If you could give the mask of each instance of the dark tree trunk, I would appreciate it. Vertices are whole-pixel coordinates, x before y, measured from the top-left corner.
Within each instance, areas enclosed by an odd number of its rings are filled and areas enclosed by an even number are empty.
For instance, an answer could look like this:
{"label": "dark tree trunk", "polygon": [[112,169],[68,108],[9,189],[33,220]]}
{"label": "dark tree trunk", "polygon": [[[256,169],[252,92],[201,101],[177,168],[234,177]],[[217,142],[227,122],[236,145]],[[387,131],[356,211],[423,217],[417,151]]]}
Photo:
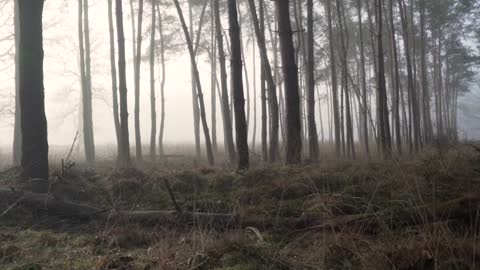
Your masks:
{"label": "dark tree trunk", "polygon": [[359,26],[359,31],[360,43],[359,47],[360,51],[360,62],[361,60],[360,66],[361,74],[362,96],[362,120],[363,118],[362,125],[362,133],[364,145],[367,157],[370,157],[369,141],[368,122],[368,115],[367,92],[366,80],[365,57],[365,53],[363,32],[362,13],[362,0],[357,0],[357,7]]}
{"label": "dark tree trunk", "polygon": [[286,120],[287,118],[286,137],[286,164],[297,164],[301,163],[301,153],[302,147],[301,132],[300,103],[297,67],[295,59],[295,53],[292,36],[292,32],[288,0],[275,0],[277,11],[278,29],[281,55],[282,61],[282,67],[285,84]]}
{"label": "dark tree trunk", "polygon": [[388,115],[386,83],[385,75],[385,71],[384,64],[385,66],[383,43],[383,26],[382,3],[383,0],[375,0],[376,17],[377,29],[377,62],[378,68],[377,73],[378,109],[378,115],[379,123],[378,125],[381,148],[384,159],[391,159],[391,146],[389,120]]}
{"label": "dark tree trunk", "polygon": [[225,58],[224,45],[223,41],[221,20],[220,15],[219,5],[218,1],[214,1],[215,24],[215,28],[218,50],[218,54],[220,67],[221,87],[221,104],[223,124],[225,151],[227,152],[230,164],[234,164],[236,160],[236,153],[234,144],[233,139],[233,134],[232,119],[230,116],[229,99],[227,83],[226,62]]}
{"label": "dark tree trunk", "polygon": [[122,151],[121,142],[121,131],[119,115],[118,98],[117,72],[116,68],[115,47],[115,39],[113,19],[113,13],[112,0],[108,0],[108,10],[109,30],[110,52],[111,76],[112,86],[113,112],[113,116],[116,135],[117,143],[117,154],[119,158],[123,155]]}
{"label": "dark tree trunk", "polygon": [[13,166],[20,166],[21,162],[21,154],[22,150],[21,146],[22,142],[21,125],[21,111],[20,104],[19,81],[19,55],[20,35],[19,31],[20,26],[20,22],[18,6],[18,0],[14,0],[14,25],[15,47],[15,104],[14,127],[13,150]]}
{"label": "dark tree trunk", "polygon": [[334,133],[335,141],[335,147],[337,158],[340,156],[341,148],[340,150],[341,141],[339,112],[338,89],[337,77],[334,40],[336,39],[333,33],[333,27],[331,5],[331,0],[325,0],[325,5],[327,17],[329,46],[330,71],[331,79],[332,96],[333,106]]}
{"label": "dark tree trunk", "polygon": [[317,129],[315,119],[315,70],[314,47],[313,6],[313,0],[307,0],[307,64],[306,62],[307,68],[307,106],[308,114],[307,112],[308,122],[308,130],[309,152],[311,161],[318,161],[319,157],[319,150]]}
{"label": "dark tree trunk", "polygon": [[141,131],[140,124],[140,83],[141,63],[142,41],[142,32],[143,14],[144,0],[139,0],[139,7],[137,25],[136,50],[134,61],[135,61],[134,65],[136,66],[135,71],[134,77],[135,103],[134,112],[135,134],[136,158],[139,162],[143,160],[142,153]]}
{"label": "dark tree trunk", "polygon": [[155,28],[156,22],[155,5],[152,1],[151,6],[152,13],[150,40],[150,99],[151,121],[151,126],[150,149],[150,159],[154,162],[156,159],[156,143],[157,121],[156,105],[155,84],[155,36],[156,30]]}
{"label": "dark tree trunk", "polygon": [[21,116],[22,148],[22,159],[21,163],[23,171],[23,178],[35,178],[48,179],[49,175],[48,152],[47,122],[45,112],[43,74],[43,63],[44,55],[43,46],[42,17],[44,1],[37,1],[19,0],[18,3],[20,24],[19,67],[19,85]]}
{"label": "dark tree trunk", "polygon": [[[266,80],[268,88],[268,97],[269,105],[271,113],[271,125],[272,131],[270,135],[270,162],[275,162],[278,149],[278,138],[279,124],[278,103],[275,84],[267,52],[265,38],[262,27],[261,29],[262,24],[258,19],[254,2],[253,0],[249,0],[248,2],[253,25],[256,36],[257,43],[260,52],[262,64],[262,70]],[[260,7],[261,11],[264,7]]]}
{"label": "dark tree trunk", "polygon": [[235,129],[236,131],[236,141],[238,157],[238,169],[241,170],[248,169],[249,165],[248,136],[246,118],[245,113],[245,101],[243,89],[242,68],[242,55],[240,33],[240,28],[238,20],[236,0],[228,0],[228,6],[231,52],[231,86],[234,98]]}
{"label": "dark tree trunk", "polygon": [[217,63],[215,37],[215,15],[213,11],[214,9],[214,0],[210,0],[211,16],[211,30],[212,28],[210,39],[211,45],[210,52],[211,58],[210,56],[211,66],[211,77],[210,81],[211,85],[211,110],[212,132],[212,144],[214,153],[217,153],[218,149],[217,140],[217,124],[216,117],[217,113],[216,98],[216,90],[217,68]]}
{"label": "dark tree trunk", "polygon": [[[266,75],[264,61],[261,61],[261,71],[260,75],[261,87],[260,91],[261,99],[261,140],[262,154],[262,158],[264,162],[268,161],[268,142],[267,138],[268,130],[267,104],[266,89]],[[265,37],[265,23],[264,4],[264,0],[259,0],[259,13],[260,19],[259,26],[261,34]],[[254,17],[251,18],[254,20]],[[255,26],[255,23],[252,24]],[[257,40],[258,43],[258,37]]]}
{"label": "dark tree trunk", "polygon": [[421,77],[422,87],[423,117],[423,121],[425,137],[425,141],[427,144],[431,144],[433,136],[433,130],[431,118],[430,105],[430,94],[429,90],[427,65],[426,46],[425,17],[425,0],[420,0],[420,20],[421,52]]}
{"label": "dark tree trunk", "polygon": [[210,135],[206,118],[205,108],[202,88],[198,68],[196,62],[194,49],[182,11],[178,0],[174,0],[174,2],[185,36],[190,56],[191,63],[194,71],[194,78],[196,83],[198,99],[199,103],[201,120],[203,128],[205,139],[207,154],[208,161],[211,166],[215,165],[214,164],[214,159]]}
{"label": "dark tree trunk", "polygon": [[118,57],[119,86],[120,106],[120,114],[121,136],[121,151],[122,155],[119,160],[119,165],[123,167],[129,167],[131,164],[130,147],[129,138],[128,115],[127,89],[126,78],[126,70],[125,47],[124,27],[123,22],[123,15],[122,0],[116,0],[116,21],[117,29],[118,51],[119,56]]}

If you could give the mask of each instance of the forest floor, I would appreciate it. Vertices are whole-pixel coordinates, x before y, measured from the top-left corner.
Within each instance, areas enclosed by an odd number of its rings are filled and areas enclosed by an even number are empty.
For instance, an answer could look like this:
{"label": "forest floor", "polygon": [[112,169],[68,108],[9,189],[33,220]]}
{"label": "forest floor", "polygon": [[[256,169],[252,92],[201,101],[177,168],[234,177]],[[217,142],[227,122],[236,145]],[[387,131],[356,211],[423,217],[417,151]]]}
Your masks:
{"label": "forest floor", "polygon": [[[199,168],[191,169],[180,166],[144,166],[144,168],[115,171],[107,164],[89,170],[75,166],[63,172],[61,177],[57,169],[50,191],[54,197],[96,206],[105,209],[152,210],[171,210],[175,208],[165,183],[165,178],[169,182],[178,206],[185,211],[232,214],[237,217],[256,218],[256,225],[244,226],[241,221],[225,224],[185,222],[181,221],[176,224],[160,222],[145,223],[125,220],[80,220],[64,217],[55,217],[0,198],[0,269],[32,270],[45,269],[121,269],[125,270],[160,269],[379,269],[480,269],[479,204],[475,194],[467,201],[457,200],[480,191],[480,153],[470,146],[462,146],[443,151],[426,151],[411,159],[392,161],[325,161],[320,164],[290,167],[285,166],[258,168],[240,174],[224,169]],[[14,169],[0,174],[0,188],[28,189],[28,185],[19,187],[16,182]],[[294,224],[284,221],[297,220]]]}

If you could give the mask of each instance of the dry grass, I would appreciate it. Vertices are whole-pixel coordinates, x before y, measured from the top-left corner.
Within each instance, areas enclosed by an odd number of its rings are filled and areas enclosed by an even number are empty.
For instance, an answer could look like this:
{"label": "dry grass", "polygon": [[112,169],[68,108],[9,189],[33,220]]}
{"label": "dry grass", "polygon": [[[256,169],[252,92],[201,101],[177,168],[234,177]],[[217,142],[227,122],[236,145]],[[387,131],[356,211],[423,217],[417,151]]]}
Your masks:
{"label": "dry grass", "polygon": [[[367,224],[347,225],[332,229],[315,230],[306,228],[299,230],[283,227],[280,221],[270,226],[243,229],[238,227],[220,229],[209,226],[192,226],[157,224],[147,226],[121,223],[101,223],[87,224],[41,216],[18,209],[0,220],[0,269],[113,269],[373,269],[480,269],[479,210],[472,212],[472,218],[456,220],[433,220],[427,213],[416,212],[416,224],[407,224],[398,218],[403,213],[418,206],[457,198],[468,192],[480,190],[480,155],[468,147],[457,147],[441,153],[434,150],[422,152],[416,158],[381,162],[346,161],[342,162],[325,161],[320,164],[297,167],[258,167],[242,174],[234,173],[227,169],[211,169],[198,166],[185,167],[186,161],[179,165],[165,164],[158,166],[145,165],[140,169],[112,172],[106,164],[94,170],[86,170],[78,166],[69,171],[67,176],[56,181],[52,191],[68,198],[101,206],[128,209],[174,209],[162,180],[169,179],[179,206],[186,210],[231,213],[243,216],[261,216],[266,220],[307,217],[322,220],[340,216],[379,213],[375,228]],[[0,178],[1,186],[15,185],[15,171],[6,171]],[[0,211],[9,206],[0,200]]]}

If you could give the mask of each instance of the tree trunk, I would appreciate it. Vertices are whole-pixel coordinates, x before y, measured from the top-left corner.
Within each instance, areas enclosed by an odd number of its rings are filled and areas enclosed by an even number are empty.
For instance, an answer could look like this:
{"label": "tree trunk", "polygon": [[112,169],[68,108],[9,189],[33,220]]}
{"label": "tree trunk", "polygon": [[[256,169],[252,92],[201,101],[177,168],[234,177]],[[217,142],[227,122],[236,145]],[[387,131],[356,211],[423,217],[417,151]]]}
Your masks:
{"label": "tree trunk", "polygon": [[295,54],[292,36],[292,32],[289,9],[289,0],[276,0],[279,39],[282,62],[282,67],[285,84],[286,114],[287,123],[286,132],[286,164],[297,164],[301,163],[301,153],[302,147],[301,132],[300,103],[297,67],[295,60]]}
{"label": "tree trunk", "polygon": [[245,100],[243,90],[242,67],[242,55],[240,33],[240,28],[238,20],[236,0],[228,0],[228,6],[231,52],[231,86],[234,97],[234,110],[235,118],[236,140],[238,159],[238,170],[249,169],[249,162],[248,139],[247,125],[245,113]]}
{"label": "tree trunk", "polygon": [[359,34],[360,42],[359,46],[360,52],[360,62],[361,60],[360,66],[361,74],[362,96],[362,120],[363,118],[362,125],[362,129],[363,141],[367,157],[370,157],[369,141],[368,126],[368,115],[367,92],[366,80],[365,59],[365,53],[363,33],[362,13],[362,9],[361,0],[357,0],[357,9],[359,25]]}
{"label": "tree trunk", "polygon": [[218,1],[214,1],[215,24],[215,28],[218,50],[218,54],[220,67],[221,87],[221,93],[222,91],[221,99],[222,117],[223,123],[224,137],[225,151],[227,152],[230,164],[234,164],[236,160],[236,155],[235,148],[233,140],[232,122],[232,118],[230,117],[229,98],[227,84],[226,62],[223,42],[222,29],[220,14],[219,5]]}
{"label": "tree trunk", "polygon": [[217,113],[216,100],[216,88],[217,66],[216,57],[215,30],[214,32],[215,26],[215,16],[213,11],[214,9],[214,0],[210,0],[211,18],[211,30],[212,28],[210,39],[211,46],[210,50],[211,72],[211,78],[210,82],[211,86],[211,104],[212,138],[212,144],[214,153],[217,153],[218,149],[217,142],[217,130],[216,117]]}
{"label": "tree trunk", "polygon": [[319,157],[319,150],[317,129],[315,119],[315,72],[314,43],[313,10],[313,0],[307,0],[307,57],[306,61],[307,85],[307,106],[308,114],[307,112],[308,122],[308,136],[309,148],[310,160],[314,162],[318,161]]}
{"label": "tree trunk", "polygon": [[391,150],[390,131],[389,124],[386,85],[384,65],[385,65],[383,43],[383,27],[382,4],[382,0],[375,0],[376,15],[377,31],[377,62],[378,68],[377,81],[378,95],[379,99],[378,101],[379,135],[383,157],[385,159],[391,159]]}
{"label": "tree trunk", "polygon": [[174,2],[185,36],[190,56],[191,63],[193,67],[194,71],[194,78],[196,82],[197,92],[199,102],[200,110],[201,121],[202,123],[207,151],[207,156],[210,166],[214,166],[214,159],[210,135],[206,118],[205,108],[203,95],[198,68],[196,63],[195,54],[193,46],[183,14],[178,0],[174,0]]}
{"label": "tree trunk", "polygon": [[[271,125],[272,131],[270,135],[270,150],[269,152],[270,162],[275,162],[278,149],[278,138],[279,124],[278,103],[275,84],[270,64],[266,47],[265,38],[264,34],[260,26],[262,26],[257,17],[255,5],[253,0],[248,0],[251,17],[255,32],[257,43],[261,57],[262,65],[262,69],[267,83],[268,93],[268,98],[271,115]],[[260,11],[264,8],[260,7]]]}
{"label": "tree trunk", "polygon": [[429,90],[427,65],[426,46],[425,17],[425,0],[420,0],[420,20],[421,52],[421,77],[422,87],[423,117],[423,121],[425,136],[425,140],[426,144],[431,144],[433,137],[433,130],[431,118],[430,107],[430,94]]}
{"label": "tree trunk", "polygon": [[393,54],[392,56],[394,64],[394,74],[391,75],[395,77],[394,78],[393,109],[394,121],[393,125],[395,126],[395,133],[397,150],[400,155],[402,154],[402,141],[400,121],[400,78],[398,58],[397,43],[396,39],[394,19],[393,4],[393,0],[389,0],[390,20],[391,34],[392,48]]}
{"label": "tree trunk", "polygon": [[156,106],[155,83],[155,35],[156,31],[155,26],[156,24],[155,5],[152,1],[151,6],[152,14],[150,40],[150,94],[151,126],[150,149],[150,159],[154,162],[156,159],[156,143],[157,121]]}
{"label": "tree trunk", "polygon": [[420,130],[419,113],[417,97],[413,75],[412,58],[410,50],[410,43],[408,27],[407,17],[405,4],[403,0],[398,0],[401,21],[402,21],[403,34],[405,55],[407,64],[407,73],[408,93],[409,93],[412,117],[412,123],[414,148],[415,152],[418,152],[420,145]]}
{"label": "tree trunk", "polygon": [[[268,125],[267,108],[266,85],[266,69],[263,61],[261,61],[261,71],[260,75],[261,87],[261,135],[262,157],[263,161],[266,162],[268,161],[268,142],[267,138],[268,132]],[[264,0],[259,0],[259,13],[260,19],[259,26],[261,34],[265,37],[265,27]],[[251,19],[254,20],[254,18],[252,15]],[[261,54],[261,50],[259,49],[259,50]],[[255,23],[252,24],[255,26]],[[258,37],[257,42],[258,44]],[[250,1],[249,4],[250,7]]]}
{"label": "tree trunk", "polygon": [[158,27],[160,39],[160,59],[162,71],[161,78],[162,76],[160,88],[161,108],[160,124],[159,135],[159,154],[162,159],[165,155],[164,151],[164,147],[163,143],[164,137],[165,115],[165,99],[164,94],[166,78],[165,50],[164,38],[163,31],[163,24],[162,15],[160,11],[160,6],[157,1]]}
{"label": "tree trunk", "polygon": [[338,92],[337,73],[336,69],[335,48],[334,40],[336,39],[333,33],[333,27],[331,5],[331,0],[325,0],[325,5],[327,17],[329,46],[330,69],[332,94],[333,108],[334,129],[335,145],[337,159],[340,155],[340,144],[341,146],[340,129],[339,109]]}
{"label": "tree trunk", "polygon": [[122,154],[119,160],[119,165],[123,167],[128,167],[131,165],[130,146],[129,139],[128,116],[127,88],[126,79],[126,70],[125,47],[124,27],[123,22],[123,15],[122,0],[116,0],[116,21],[117,29],[118,51],[119,56],[118,57],[119,86],[120,106],[120,114],[121,136],[121,152]]}
{"label": "tree trunk", "polygon": [[113,19],[113,13],[112,0],[108,0],[108,12],[109,30],[110,52],[111,77],[112,84],[113,116],[116,135],[117,143],[117,154],[119,158],[123,155],[122,151],[121,142],[121,131],[119,115],[118,100],[118,94],[117,75],[115,53],[115,39]]}
{"label": "tree trunk", "polygon": [[13,166],[20,166],[21,162],[21,153],[22,151],[21,146],[22,142],[21,125],[21,111],[20,104],[19,81],[19,54],[20,36],[19,29],[20,25],[18,5],[18,0],[14,0],[14,25],[15,47],[15,104],[14,127],[13,150]]}
{"label": "tree trunk", "polygon": [[22,148],[22,159],[21,163],[23,171],[22,174],[24,178],[35,178],[48,179],[49,175],[48,152],[47,123],[45,112],[43,74],[43,58],[44,60],[42,25],[42,17],[44,1],[37,1],[19,0],[18,3],[20,24],[19,67],[19,85],[21,116]]}
{"label": "tree trunk", "polygon": [[[199,162],[201,158],[201,150],[200,127],[200,123],[199,108],[197,92],[196,87],[196,83],[194,75],[193,65],[191,68],[191,80],[192,102],[192,107],[194,126],[194,135],[196,155],[196,158]],[[192,4],[188,0],[189,14],[189,23],[190,39],[193,40],[194,38],[193,19],[193,15]],[[202,27],[202,22],[200,22],[198,27]],[[202,13],[201,20],[203,19],[203,11]],[[199,32],[197,36],[198,38],[200,33]],[[195,50],[195,57],[196,55],[196,48]]]}
{"label": "tree trunk", "polygon": [[141,64],[142,42],[142,31],[144,0],[139,0],[139,7],[137,23],[136,51],[135,55],[134,64],[136,66],[135,70],[134,79],[134,86],[135,94],[134,92],[135,100],[134,115],[135,131],[135,135],[136,157],[137,161],[140,162],[143,160],[142,153],[141,131],[140,126],[140,82]]}

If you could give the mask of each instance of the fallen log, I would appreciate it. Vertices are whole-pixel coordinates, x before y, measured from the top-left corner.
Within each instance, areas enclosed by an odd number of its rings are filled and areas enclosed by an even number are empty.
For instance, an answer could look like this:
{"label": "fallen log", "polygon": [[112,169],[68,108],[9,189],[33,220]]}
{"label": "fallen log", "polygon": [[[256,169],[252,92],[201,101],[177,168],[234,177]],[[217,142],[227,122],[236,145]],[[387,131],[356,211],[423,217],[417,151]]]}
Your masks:
{"label": "fallen log", "polygon": [[389,224],[395,227],[424,224],[446,220],[470,219],[474,219],[480,208],[480,193],[468,193],[459,198],[444,202],[436,202],[414,207],[406,207],[401,210],[394,213],[387,211],[341,216],[332,218],[317,222],[316,224],[306,229],[307,230],[337,229],[350,226],[357,226],[371,229],[379,227],[385,224],[388,219],[398,221],[398,224]]}
{"label": "fallen log", "polygon": [[[0,202],[9,202],[12,207],[6,209],[17,207],[21,205],[37,211],[43,212],[49,215],[75,219],[102,220],[112,219],[143,223],[182,225],[206,225],[219,228],[234,227],[250,227],[265,228],[280,227],[301,230],[308,230],[337,229],[352,226],[360,226],[377,227],[383,225],[388,218],[400,221],[399,226],[427,223],[450,219],[474,218],[480,207],[480,193],[467,194],[459,198],[445,202],[428,204],[416,207],[406,207],[392,216],[392,212],[384,211],[353,215],[347,215],[323,219],[317,217],[305,216],[297,218],[286,218],[276,219],[265,217],[244,217],[234,214],[211,213],[205,212],[180,212],[173,210],[139,211],[127,211],[111,209],[104,209],[85,204],[59,199],[52,195],[13,190],[0,188]],[[5,212],[0,218],[4,216]]]}

